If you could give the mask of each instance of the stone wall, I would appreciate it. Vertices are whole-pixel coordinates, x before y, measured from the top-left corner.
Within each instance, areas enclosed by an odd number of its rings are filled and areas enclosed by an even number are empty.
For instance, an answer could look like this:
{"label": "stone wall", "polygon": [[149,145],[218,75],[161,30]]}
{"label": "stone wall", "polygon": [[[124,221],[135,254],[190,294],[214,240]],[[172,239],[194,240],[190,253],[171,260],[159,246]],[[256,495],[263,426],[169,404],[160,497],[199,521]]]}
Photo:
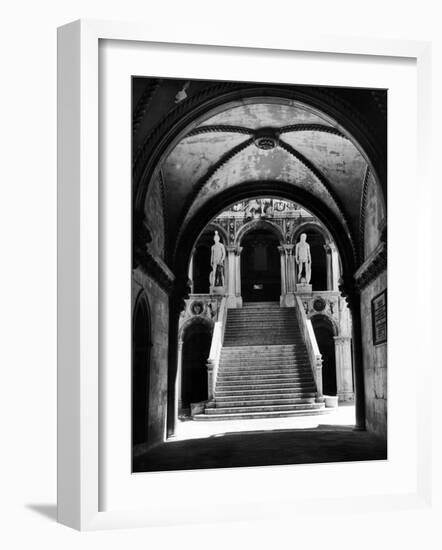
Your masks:
{"label": "stone wall", "polygon": [[149,395],[149,410],[148,443],[150,445],[164,440],[166,429],[167,395],[168,349],[169,316],[168,309],[168,295],[147,275],[138,269],[133,271],[132,295],[132,311],[138,294],[143,289],[147,296],[149,303],[151,318],[152,344],[150,362]]}
{"label": "stone wall", "polygon": [[387,343],[376,345],[373,344],[371,300],[383,290],[387,287],[387,272],[384,271],[361,292],[361,322],[363,346],[363,356],[365,391],[366,419],[366,425],[368,430],[377,434],[383,437],[387,437]]}
{"label": "stone wall", "polygon": [[161,183],[160,177],[157,177],[156,180],[152,181],[147,194],[145,205],[145,217],[146,223],[151,233],[152,241],[149,245],[149,251],[155,256],[164,259],[165,243],[165,229]]}
{"label": "stone wall", "polygon": [[367,186],[365,202],[364,233],[364,259],[367,259],[374,251],[379,243],[384,222],[385,214],[382,197],[378,186],[372,174],[370,173],[367,180]]}

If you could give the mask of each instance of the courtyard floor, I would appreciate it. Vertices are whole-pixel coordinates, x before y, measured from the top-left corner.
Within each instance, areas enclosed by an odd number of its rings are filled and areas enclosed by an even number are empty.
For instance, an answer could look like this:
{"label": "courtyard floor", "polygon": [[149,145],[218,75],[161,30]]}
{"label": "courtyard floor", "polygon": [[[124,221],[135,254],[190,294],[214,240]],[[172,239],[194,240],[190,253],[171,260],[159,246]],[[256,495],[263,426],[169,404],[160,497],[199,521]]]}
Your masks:
{"label": "courtyard floor", "polygon": [[153,447],[134,459],[134,472],[158,471],[209,468],[256,466],[350,461],[373,460],[385,460],[387,456],[387,446],[385,441],[368,432],[354,431],[354,407],[344,405],[326,415],[273,419],[221,421],[179,421],[175,437]]}

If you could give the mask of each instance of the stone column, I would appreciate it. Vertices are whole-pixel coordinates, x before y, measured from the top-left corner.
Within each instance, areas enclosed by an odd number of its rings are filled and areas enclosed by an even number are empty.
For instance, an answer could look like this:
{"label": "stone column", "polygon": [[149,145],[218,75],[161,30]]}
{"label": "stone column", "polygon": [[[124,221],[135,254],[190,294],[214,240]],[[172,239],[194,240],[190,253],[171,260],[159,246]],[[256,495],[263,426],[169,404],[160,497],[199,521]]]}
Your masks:
{"label": "stone column", "polygon": [[334,336],[336,364],[337,392],[340,401],[354,401],[353,382],[352,362],[351,341],[351,337],[347,336]]}
{"label": "stone column", "polygon": [[235,289],[236,303],[236,307],[242,307],[241,284],[241,254],[243,247],[237,245],[235,252]]}
{"label": "stone column", "polygon": [[332,251],[330,245],[326,244],[324,247],[326,255],[326,290],[334,290],[333,287],[333,279],[332,256]]}
{"label": "stone column", "polygon": [[231,308],[235,308],[237,304],[236,300],[236,249],[237,247],[233,245],[226,246],[227,254],[227,266],[228,270],[227,277],[227,307]]}
{"label": "stone column", "polygon": [[175,412],[177,419],[180,414],[182,410],[182,355],[183,341],[181,337],[178,342],[177,365],[176,390],[176,397],[175,402],[176,408]]}
{"label": "stone column", "polygon": [[189,261],[188,277],[191,282],[191,286],[190,293],[192,293],[194,292],[193,273],[193,263],[195,251],[193,251],[191,255],[190,262]]}
{"label": "stone column", "polygon": [[284,306],[285,302],[287,289],[286,278],[286,258],[284,246],[278,246],[278,250],[280,253],[280,263],[281,281],[281,285],[280,306]]}
{"label": "stone column", "polygon": [[295,270],[295,259],[293,253],[294,245],[284,245],[286,253],[286,277],[287,293],[293,293],[295,290],[296,275]]}
{"label": "stone column", "polygon": [[338,291],[338,286],[340,275],[339,261],[338,252],[334,243],[330,243],[329,246],[331,253],[331,263],[332,279],[332,283],[331,290]]}

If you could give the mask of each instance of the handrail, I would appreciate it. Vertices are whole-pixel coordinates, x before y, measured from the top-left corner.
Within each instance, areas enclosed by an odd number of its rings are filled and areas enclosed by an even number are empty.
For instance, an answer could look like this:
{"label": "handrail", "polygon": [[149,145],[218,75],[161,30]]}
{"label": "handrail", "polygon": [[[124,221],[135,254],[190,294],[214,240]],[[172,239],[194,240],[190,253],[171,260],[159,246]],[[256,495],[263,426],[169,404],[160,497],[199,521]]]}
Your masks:
{"label": "handrail", "polygon": [[302,332],[303,338],[306,345],[312,371],[313,377],[315,381],[317,390],[317,400],[323,400],[322,367],[322,357],[316,339],[311,321],[306,316],[302,302],[299,296],[296,296],[296,313],[299,326]]}
{"label": "handrail", "polygon": [[218,319],[215,323],[212,335],[212,339],[209,357],[207,361],[208,377],[208,396],[209,400],[214,400],[215,390],[223,342],[227,315],[227,301],[224,296],[221,300],[219,308]]}

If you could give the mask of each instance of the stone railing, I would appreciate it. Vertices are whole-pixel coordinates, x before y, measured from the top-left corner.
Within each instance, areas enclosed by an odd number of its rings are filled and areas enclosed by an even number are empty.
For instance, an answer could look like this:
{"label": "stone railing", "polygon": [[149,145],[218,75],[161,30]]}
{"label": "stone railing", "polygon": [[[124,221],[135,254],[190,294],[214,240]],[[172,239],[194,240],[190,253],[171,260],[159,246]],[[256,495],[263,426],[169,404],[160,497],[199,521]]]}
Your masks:
{"label": "stone railing", "polygon": [[213,400],[214,396],[220,359],[224,336],[227,313],[227,303],[226,298],[223,297],[220,304],[218,312],[218,319],[215,323],[212,335],[212,339],[209,357],[207,361],[208,381],[208,397],[209,401]]}
{"label": "stone railing", "polygon": [[301,300],[299,296],[296,296],[296,311],[298,323],[303,336],[304,341],[306,345],[311,367],[317,390],[317,400],[322,402],[323,398],[322,369],[322,357],[316,339],[311,321],[307,317]]}

